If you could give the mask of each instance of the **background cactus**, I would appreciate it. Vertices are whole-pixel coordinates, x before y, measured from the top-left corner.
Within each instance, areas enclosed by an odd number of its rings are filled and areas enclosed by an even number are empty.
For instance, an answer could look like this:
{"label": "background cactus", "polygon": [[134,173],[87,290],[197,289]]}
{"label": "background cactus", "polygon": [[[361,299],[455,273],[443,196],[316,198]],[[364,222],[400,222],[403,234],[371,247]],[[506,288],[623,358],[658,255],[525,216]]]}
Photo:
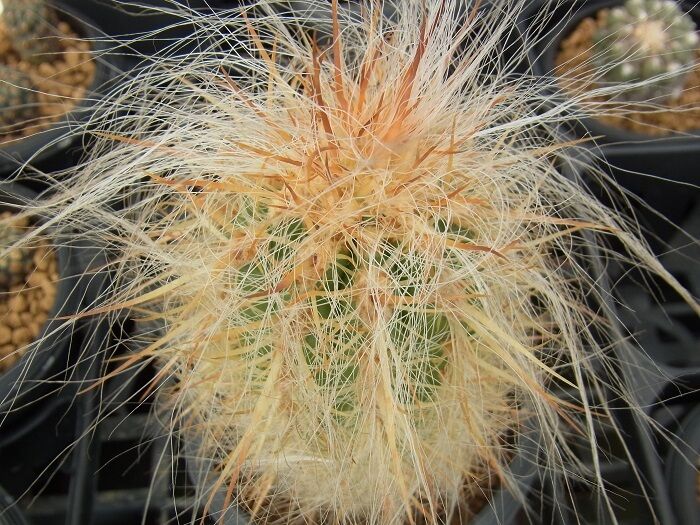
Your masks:
{"label": "background cactus", "polygon": [[34,64],[52,60],[52,55],[55,55],[61,51],[56,33],[58,21],[56,14],[45,0],[3,0],[2,20],[5,26],[6,33],[12,42],[12,47],[19,55],[21,59]]}
{"label": "background cactus", "polygon": [[692,18],[683,12],[679,4],[672,0],[627,0],[623,6],[612,8],[594,36],[594,65],[603,81],[613,83],[625,83],[638,82],[642,84],[623,92],[622,97],[631,100],[661,100],[679,95],[683,87],[686,74],[695,61],[699,38]]}
{"label": "background cactus", "polygon": [[38,113],[38,94],[33,88],[33,84],[29,76],[11,67],[0,66],[0,134],[11,133],[37,117]]}

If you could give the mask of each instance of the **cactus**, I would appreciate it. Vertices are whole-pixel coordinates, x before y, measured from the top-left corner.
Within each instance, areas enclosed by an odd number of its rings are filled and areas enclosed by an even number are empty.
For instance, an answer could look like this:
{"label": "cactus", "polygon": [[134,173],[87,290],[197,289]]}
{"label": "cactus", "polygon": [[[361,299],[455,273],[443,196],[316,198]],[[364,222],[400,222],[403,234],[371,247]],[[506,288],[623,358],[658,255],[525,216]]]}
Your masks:
{"label": "cactus", "polygon": [[3,0],[4,8],[2,12],[2,18],[7,34],[11,41],[13,49],[17,52],[21,59],[34,64],[52,60],[52,56],[60,52],[59,42],[56,36],[56,29],[58,22],[57,16],[51,7],[47,5],[46,0]]}
{"label": "cactus", "polygon": [[692,18],[673,0],[627,0],[623,6],[612,8],[594,36],[594,66],[600,73],[599,79],[611,83],[640,83],[622,93],[622,98],[639,101],[650,100],[662,101],[680,95],[687,73],[694,63],[699,38]]}
{"label": "cactus", "polygon": [[0,66],[0,134],[12,133],[37,116],[38,100],[37,92],[32,89],[33,84],[29,76],[11,67]]}
{"label": "cactus", "polygon": [[0,293],[8,292],[13,287],[24,283],[28,275],[34,267],[32,251],[28,247],[22,246],[14,246],[22,237],[22,229],[15,225],[3,223],[0,226],[0,246],[3,249],[9,249],[8,253],[0,259]]}
{"label": "cactus", "polygon": [[589,473],[568,442],[564,429],[572,426],[589,440],[591,455],[600,454],[593,429],[596,418],[616,425],[609,406],[591,400],[607,391],[634,404],[606,351],[621,340],[607,307],[609,293],[585,264],[601,260],[588,252],[603,244],[605,261],[621,259],[658,274],[700,313],[697,303],[632,234],[633,227],[556,167],[585,164],[593,176],[599,174],[584,148],[559,135],[560,125],[600,108],[563,104],[540,114],[542,87],[513,74],[524,55],[493,62],[525,1],[504,2],[502,9],[477,11],[479,2],[395,0],[395,17],[384,16],[381,2],[367,1],[355,15],[339,15],[338,1],[310,0],[310,12],[328,12],[329,40],[288,27],[294,17],[273,10],[274,1],[234,9],[223,33],[220,15],[192,14],[203,43],[192,56],[159,56],[154,66],[121,85],[90,124],[96,139],[85,162],[36,208],[58,234],[81,234],[85,242],[107,247],[116,283],[83,314],[110,316],[129,307],[147,327],[125,343],[131,348],[150,335],[149,345],[110,368],[104,379],[152,360],[160,367],[158,378],[175,378],[162,384],[158,418],[193,447],[212,469],[197,488],[198,513],[212,511],[217,492],[223,505],[242,504],[259,520],[380,525],[457,522],[466,494],[483,493],[488,477],[517,492],[519,483],[509,466],[518,446],[530,439],[525,425],[537,426],[547,471],[593,480],[607,497],[599,469]]}

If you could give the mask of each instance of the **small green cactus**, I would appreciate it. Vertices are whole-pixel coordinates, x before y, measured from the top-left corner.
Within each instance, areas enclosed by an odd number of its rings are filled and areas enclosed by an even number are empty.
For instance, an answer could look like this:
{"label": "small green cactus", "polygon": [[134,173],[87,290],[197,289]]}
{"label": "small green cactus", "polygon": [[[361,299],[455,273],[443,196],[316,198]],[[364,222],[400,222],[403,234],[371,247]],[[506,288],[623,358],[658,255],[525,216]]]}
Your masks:
{"label": "small green cactus", "polygon": [[[32,251],[25,247],[11,249],[6,257],[0,258],[0,293],[6,293],[13,287],[24,283],[27,276],[32,270],[33,266],[33,262]],[[0,249],[4,250],[10,247],[23,237],[23,232],[21,228],[7,224],[2,224],[0,227]]]}
{"label": "small green cactus", "polygon": [[50,59],[50,57],[60,51],[56,34],[57,18],[54,11],[50,8],[44,0],[3,0],[2,16],[6,31],[12,43],[13,48],[23,60],[36,64]]}
{"label": "small green cactus", "polygon": [[692,18],[683,12],[680,6],[672,0],[627,0],[624,5],[610,10],[606,21],[594,36],[594,65],[601,74],[601,80],[612,83],[633,82],[644,83],[623,93],[623,97],[629,100],[656,100],[677,97],[681,92],[689,66],[693,63],[699,38]]}
{"label": "small green cactus", "polygon": [[33,88],[33,84],[27,75],[13,68],[0,66],[0,134],[11,133],[32,119],[36,117],[38,104],[37,93]]}

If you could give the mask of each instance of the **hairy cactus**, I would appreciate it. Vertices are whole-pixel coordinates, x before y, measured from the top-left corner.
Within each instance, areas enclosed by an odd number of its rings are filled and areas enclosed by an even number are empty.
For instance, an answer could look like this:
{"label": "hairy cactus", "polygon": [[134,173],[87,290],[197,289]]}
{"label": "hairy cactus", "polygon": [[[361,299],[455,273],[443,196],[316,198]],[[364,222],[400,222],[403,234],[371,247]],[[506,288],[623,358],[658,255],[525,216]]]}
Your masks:
{"label": "hairy cactus", "polygon": [[[517,493],[518,483],[509,463],[533,424],[547,469],[579,477],[586,468],[570,447],[564,429],[572,426],[589,440],[591,453],[597,457],[594,419],[616,425],[608,405],[592,403],[599,393],[613,391],[616,398],[630,398],[606,351],[619,340],[605,308],[609,294],[586,264],[599,244],[604,258],[630,260],[659,274],[700,313],[697,303],[630,232],[630,224],[557,169],[590,158],[558,133],[578,106],[572,103],[537,114],[543,103],[541,86],[513,74],[522,56],[493,61],[526,1],[514,0],[479,11],[480,2],[395,0],[395,17],[384,16],[382,2],[367,1],[356,14],[338,14],[338,1],[309,0],[309,13],[289,10],[289,2],[262,1],[232,10],[223,30],[221,14],[196,16],[197,37],[213,39],[190,56],[157,57],[155,66],[122,85],[90,124],[97,140],[83,165],[31,211],[49,219],[53,228],[109,248],[116,283],[96,304],[85,305],[90,316],[130,309],[147,324],[133,343],[152,335],[148,345],[110,370],[107,377],[155,361],[166,383],[159,407],[172,427],[212,468],[198,489],[198,512],[213,511],[219,492],[223,506],[242,503],[260,521],[397,525],[408,522],[450,523],[463,516],[465,495],[488,492],[488,478]],[[289,25],[315,16],[329,28],[322,40]],[[605,490],[599,468],[585,475]],[[600,379],[596,361],[611,373]],[[155,319],[162,328],[148,330]]]}
{"label": "hairy cactus", "polygon": [[33,84],[29,76],[13,68],[0,66],[0,133],[4,134],[13,132],[37,116],[38,98],[36,91],[32,89]]}
{"label": "hairy cactus", "polygon": [[58,53],[60,49],[56,35],[56,28],[58,21],[55,13],[45,0],[3,0],[2,18],[7,34],[12,42],[12,47],[19,55],[21,59],[33,63],[39,63],[44,61],[51,60],[51,55]]}
{"label": "hairy cactus", "polygon": [[694,62],[699,39],[693,19],[673,0],[627,0],[623,6],[612,8],[603,24],[594,36],[594,63],[602,81],[614,83],[640,83],[640,85],[624,91],[623,96],[630,100],[661,100],[679,95],[689,68]]}

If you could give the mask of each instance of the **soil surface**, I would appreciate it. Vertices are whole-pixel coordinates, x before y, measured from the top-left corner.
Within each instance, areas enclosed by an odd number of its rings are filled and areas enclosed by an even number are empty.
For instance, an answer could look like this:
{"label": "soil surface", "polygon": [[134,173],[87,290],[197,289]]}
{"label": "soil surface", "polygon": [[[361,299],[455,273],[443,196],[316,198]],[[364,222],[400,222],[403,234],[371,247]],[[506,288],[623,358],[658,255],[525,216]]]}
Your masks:
{"label": "soil surface", "polygon": [[37,118],[18,131],[7,134],[0,131],[0,144],[38,132],[45,129],[71,111],[84,98],[93,81],[95,66],[89,42],[80,39],[67,22],[60,22],[56,28],[59,39],[59,45],[62,52],[54,56],[47,56],[45,62],[31,64],[21,59],[12,47],[12,43],[8,37],[3,23],[0,18],[0,64],[15,68],[28,75],[34,84],[34,88],[38,93],[39,105]]}
{"label": "soil surface", "polygon": [[[20,282],[9,288],[8,292],[0,293],[0,373],[5,372],[19,360],[29,344],[39,336],[54,303],[58,278],[56,257],[45,242],[30,250],[32,262],[30,271],[22,270],[23,275],[13,275],[12,283]],[[11,272],[17,269],[10,261],[5,270]],[[0,218],[4,219],[12,215],[8,212],[0,213]],[[16,227],[28,227],[27,223],[18,223]],[[18,267],[25,268],[22,264]]]}
{"label": "soil surface", "polygon": [[[637,133],[655,136],[667,135],[673,132],[683,132],[700,130],[700,52],[698,52],[695,66],[686,78],[682,93],[678,98],[665,101],[665,108],[651,112],[649,108],[636,110],[631,103],[624,103],[625,116],[608,116],[598,119],[606,124]],[[597,30],[606,20],[609,10],[603,8],[594,18],[590,17],[583,20],[563,42],[555,58],[556,73],[562,86],[566,91],[579,93],[589,91],[595,85],[590,79],[593,73],[590,63],[592,56],[593,36]],[[603,101],[604,99],[591,97],[591,101]]]}

